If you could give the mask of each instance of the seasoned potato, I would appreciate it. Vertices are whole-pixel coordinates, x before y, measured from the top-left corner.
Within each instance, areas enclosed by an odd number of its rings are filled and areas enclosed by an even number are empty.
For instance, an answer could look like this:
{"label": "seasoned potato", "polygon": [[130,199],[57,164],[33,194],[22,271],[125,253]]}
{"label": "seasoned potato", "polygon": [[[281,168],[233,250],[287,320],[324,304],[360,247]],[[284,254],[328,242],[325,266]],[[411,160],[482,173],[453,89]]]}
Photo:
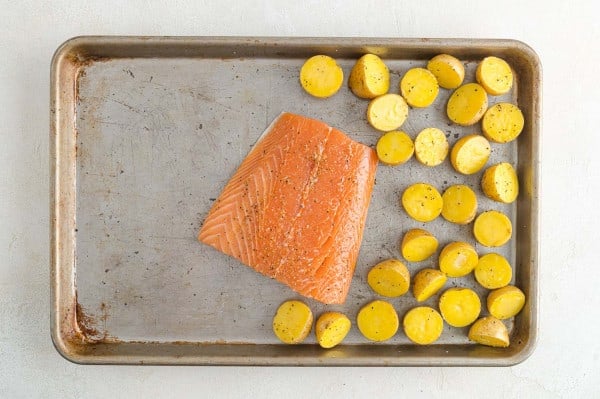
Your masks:
{"label": "seasoned potato", "polygon": [[423,302],[439,291],[445,284],[447,280],[446,275],[439,270],[427,268],[418,272],[413,279],[413,295],[418,302]]}
{"label": "seasoned potato", "polygon": [[506,203],[511,203],[515,201],[519,192],[519,184],[517,175],[515,170],[510,163],[503,162],[487,168],[482,176],[481,183],[482,190],[486,196],[495,201]]}
{"label": "seasoned potato", "polygon": [[473,232],[476,239],[482,245],[489,247],[498,247],[504,245],[512,237],[512,224],[509,218],[499,211],[492,210],[481,213],[475,220],[473,228]]}
{"label": "seasoned potato", "polygon": [[441,295],[439,302],[440,311],[444,320],[450,325],[456,327],[463,327],[471,324],[478,318],[481,310],[481,303],[479,297],[473,290],[466,288],[450,288]]}
{"label": "seasoned potato", "polygon": [[335,94],[341,87],[343,80],[343,70],[332,57],[324,55],[315,55],[307,60],[303,65],[300,72],[300,81],[302,86],[306,92],[316,97],[323,98],[329,97]]}
{"label": "seasoned potato", "polygon": [[341,343],[351,329],[351,323],[348,317],[341,313],[337,312],[325,312],[317,320],[315,327],[315,330],[317,341],[322,348],[331,348]]}
{"label": "seasoned potato", "polygon": [[439,90],[437,79],[429,70],[422,68],[413,68],[408,70],[401,80],[400,85],[400,90],[402,95],[410,106],[415,107],[427,107],[435,100],[438,94]]}
{"label": "seasoned potato", "polygon": [[438,249],[438,240],[429,232],[423,229],[410,229],[404,236],[401,245],[401,251],[403,256],[407,261],[414,262],[420,262],[430,257]]}
{"label": "seasoned potato", "polygon": [[367,279],[369,285],[377,294],[388,297],[397,297],[403,295],[408,291],[410,283],[410,276],[407,267],[400,261],[396,259],[388,259],[378,264],[371,269],[368,274]]}
{"label": "seasoned potato", "polygon": [[525,302],[525,295],[519,288],[509,285],[504,287],[491,291],[487,298],[487,308],[491,315],[501,320],[510,318],[518,314],[524,306]]}
{"label": "seasoned potato", "polygon": [[484,317],[476,321],[470,328],[468,335],[468,337],[471,341],[488,346],[497,347],[508,347],[510,343],[508,331],[503,322],[492,316]]}
{"label": "seasoned potato", "polygon": [[399,326],[399,321],[397,313],[391,304],[385,301],[380,300],[375,300],[361,308],[357,316],[357,324],[360,331],[367,339],[378,342],[388,340],[396,334]]}
{"label": "seasoned potato", "polygon": [[478,65],[476,72],[476,79],[485,89],[490,95],[499,95],[507,93],[512,88],[513,80],[513,76],[512,71],[508,63],[500,58],[492,56],[483,59]]}
{"label": "seasoned potato", "polygon": [[433,308],[425,306],[416,307],[407,312],[403,320],[404,332],[409,339],[417,344],[424,345],[430,344],[436,341],[440,336],[443,330],[443,320],[439,313]]}
{"label": "seasoned potato", "polygon": [[474,271],[475,278],[479,284],[488,289],[495,289],[503,287],[509,284],[512,278],[512,268],[507,260],[502,255],[495,253],[490,253],[480,257]]}
{"label": "seasoned potato", "polygon": [[371,99],[387,93],[389,89],[390,75],[388,68],[382,60],[377,55],[371,54],[365,54],[358,60],[352,69],[349,78],[349,86],[352,92],[358,97],[366,99]]}
{"label": "seasoned potato", "polygon": [[472,134],[463,137],[456,142],[453,147],[451,153],[451,162],[454,168],[459,172],[467,175],[476,173],[484,167],[488,160],[491,152],[491,148],[489,143],[482,135]]}
{"label": "seasoned potato", "polygon": [[409,160],[412,156],[414,151],[414,146],[412,140],[405,132],[399,131],[391,131],[381,136],[376,145],[376,150],[379,160],[383,163],[394,166],[402,164]]}
{"label": "seasoned potato", "polygon": [[474,192],[468,186],[462,185],[452,185],[446,189],[442,196],[443,202],[443,206],[441,214],[446,220],[458,224],[466,224],[471,222],[475,217],[477,209],[477,198]]}
{"label": "seasoned potato", "polygon": [[454,91],[450,97],[447,106],[447,114],[450,120],[459,125],[467,126],[475,124],[481,119],[488,107],[488,101],[485,89],[480,85],[476,83],[467,83]]}
{"label": "seasoned potato", "polygon": [[500,143],[506,143],[516,139],[522,131],[524,126],[524,118],[520,109],[515,105],[508,103],[499,103],[490,107],[483,116],[482,123],[482,129],[484,134],[489,140]]}
{"label": "seasoned potato", "polygon": [[367,110],[367,119],[371,126],[378,130],[386,132],[398,129],[405,121],[408,116],[408,106],[403,97],[397,94],[390,93],[374,98],[369,104]]}
{"label": "seasoned potato", "polygon": [[419,133],[416,138],[414,143],[416,158],[423,164],[427,166],[436,166],[442,163],[446,157],[449,151],[449,145],[445,135],[440,129],[434,128],[426,128]]}
{"label": "seasoned potato", "polygon": [[311,329],[313,320],[313,314],[309,307],[301,301],[291,300],[281,304],[276,313],[273,320],[273,330],[276,336],[283,342],[289,344],[294,344],[301,343],[308,335]]}
{"label": "seasoned potato", "polygon": [[439,54],[431,59],[428,63],[427,68],[436,78],[440,87],[447,89],[454,89],[460,86],[464,79],[465,72],[464,65],[456,58],[447,54]]}
{"label": "seasoned potato", "polygon": [[438,217],[441,212],[443,205],[442,197],[434,187],[428,184],[422,183],[417,183],[407,188],[402,195],[402,204],[408,215],[418,221],[425,222],[431,221]]}
{"label": "seasoned potato", "polygon": [[478,262],[478,255],[473,246],[465,242],[451,242],[444,247],[440,253],[439,262],[440,270],[450,277],[461,277],[470,273],[476,266]]}

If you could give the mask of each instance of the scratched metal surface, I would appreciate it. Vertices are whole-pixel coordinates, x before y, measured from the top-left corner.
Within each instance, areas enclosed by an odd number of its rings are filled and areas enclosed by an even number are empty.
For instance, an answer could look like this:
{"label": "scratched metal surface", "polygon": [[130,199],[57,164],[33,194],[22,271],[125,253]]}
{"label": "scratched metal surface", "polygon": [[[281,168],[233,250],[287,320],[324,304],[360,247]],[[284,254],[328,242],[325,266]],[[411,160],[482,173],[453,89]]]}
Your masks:
{"label": "scratched metal surface", "polygon": [[[297,80],[302,59],[282,60],[255,59],[207,60],[172,59],[168,60],[112,60],[87,67],[79,85],[77,189],[77,283],[79,304],[90,314],[104,315],[95,329],[122,340],[194,341],[276,342],[270,326],[275,309],[283,300],[299,297],[294,292],[196,241],[195,236],[213,201],[267,125],[283,110],[324,120],[346,132],[354,139],[373,146],[380,134],[368,126],[364,117],[367,102],[352,95],[345,85],[335,97],[323,101],[304,94]],[[399,167],[380,166],[355,275],[346,306],[326,306],[307,301],[317,314],[326,309],[339,309],[354,318],[360,306],[377,297],[364,281],[367,270],[381,259],[399,256],[399,241],[404,231],[419,226],[434,232],[442,245],[455,239],[476,244],[471,234],[472,224],[459,227],[440,218],[428,224],[412,221],[400,207],[399,196],[410,183],[429,182],[442,191],[451,184],[465,183],[481,194],[478,183],[482,172],[466,177],[455,172],[448,161],[436,168],[424,167],[414,159]],[[447,132],[450,143],[467,133],[478,133],[479,126],[460,128],[449,124],[444,111],[450,90],[442,90],[433,107],[412,111],[403,129],[413,137],[424,127],[438,127]],[[386,60],[392,74],[392,90],[396,92],[401,74],[412,66],[424,66],[424,62]],[[514,159],[515,143],[494,146],[490,163]],[[467,343],[465,329],[446,328],[439,343]],[[391,300],[401,316],[417,302],[410,294]],[[513,217],[513,206],[496,204],[480,195],[480,210],[499,209]],[[484,292],[471,277],[450,280],[448,286],[465,286],[477,289],[484,301]],[[408,265],[412,275],[423,266],[436,266],[436,255],[429,260]],[[514,240],[498,251],[514,260]],[[365,342],[354,327],[346,343]],[[339,60],[347,77],[353,60]],[[473,80],[475,63],[468,63],[467,78]],[[409,342],[400,332],[389,343]],[[493,101],[513,100],[509,97],[491,97]],[[437,295],[426,302],[435,307]],[[490,251],[477,245],[479,254]]]}
{"label": "scratched metal surface", "polygon": [[[299,55],[237,56],[234,48],[230,57],[148,57],[106,58],[79,67],[75,113],[76,147],[76,217],[74,280],[80,310],[85,317],[87,339],[91,342],[162,342],[278,344],[271,330],[272,317],[281,302],[301,296],[196,240],[197,233],[215,198],[268,124],[283,111],[294,112],[322,120],[346,132],[352,138],[373,147],[381,134],[367,125],[365,113],[368,102],[354,97],[345,83],[336,95],[326,100],[312,98],[302,91],[297,74],[305,58],[301,54],[319,51],[308,46]],[[391,257],[401,258],[398,244],[405,230],[420,226],[434,233],[440,243],[439,251],[427,261],[407,264],[412,276],[423,267],[437,267],[437,255],[447,242],[460,240],[472,243],[480,254],[496,251],[506,256],[514,267],[513,282],[520,274],[520,267],[531,267],[528,259],[517,259],[519,230],[516,204],[503,205],[484,198],[479,185],[482,172],[466,177],[454,171],[448,159],[436,168],[425,167],[413,159],[398,167],[379,166],[360,253],[349,295],[345,305],[325,305],[302,297],[317,315],[326,310],[340,310],[352,318],[353,327],[344,344],[366,345],[354,322],[359,307],[378,297],[366,284],[367,270],[379,261]],[[452,184],[467,184],[479,194],[479,211],[495,209],[505,212],[516,227],[512,240],[502,248],[492,249],[477,245],[471,233],[472,223],[462,227],[439,218],[427,224],[409,219],[398,201],[405,187],[417,182],[428,182],[442,191]],[[451,145],[466,133],[479,133],[480,126],[462,127],[449,123],[444,110],[450,91],[442,89],[433,105],[425,109],[411,109],[404,129],[413,139],[421,129],[434,126],[444,130]],[[505,160],[525,171],[535,169],[531,159],[518,159],[517,141],[509,144],[493,144],[489,165]],[[425,58],[405,59],[393,51],[394,57],[383,57],[391,72],[391,92],[397,92],[401,75],[411,67],[426,66]],[[461,350],[474,346],[466,339],[467,328],[446,327],[437,344]],[[449,279],[446,287],[461,286],[473,288],[482,299],[482,314],[486,314],[485,300],[487,293],[471,276]],[[400,317],[417,304],[411,293],[390,300]],[[465,82],[474,81],[474,71],[479,57],[469,57],[468,49],[462,48],[466,71]],[[389,341],[377,345],[393,348],[413,346],[401,330]],[[512,92],[504,96],[489,96],[490,104],[502,101],[518,102],[518,75]],[[356,57],[338,57],[346,79]],[[437,308],[438,293],[424,303]],[[108,360],[129,362],[133,359],[108,356]],[[426,357],[422,363],[436,364],[436,358]],[[490,363],[503,355],[492,353]],[[315,343],[312,333],[306,343]],[[506,322],[512,331],[513,319]]]}

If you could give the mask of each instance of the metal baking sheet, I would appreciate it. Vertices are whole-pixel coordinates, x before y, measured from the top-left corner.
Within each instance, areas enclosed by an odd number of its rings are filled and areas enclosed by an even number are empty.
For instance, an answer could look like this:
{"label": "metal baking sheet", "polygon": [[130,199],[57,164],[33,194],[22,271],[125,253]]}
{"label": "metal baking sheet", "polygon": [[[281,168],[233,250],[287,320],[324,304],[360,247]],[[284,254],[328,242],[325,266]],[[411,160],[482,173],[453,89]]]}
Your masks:
{"label": "metal baking sheet", "polygon": [[[52,187],[51,198],[52,229],[51,233],[52,337],[58,351],[70,361],[85,363],[310,365],[512,365],[525,359],[534,348],[537,326],[538,204],[541,68],[536,54],[523,43],[509,40],[316,38],[265,38],[80,37],[69,40],[58,49],[52,63],[51,102]],[[441,337],[433,346],[416,346],[400,330],[390,341],[374,344],[363,338],[354,324],[344,344],[329,350],[319,348],[312,334],[303,345],[288,346],[278,343],[270,328],[273,314],[282,301],[300,297],[293,291],[195,240],[198,231],[215,198],[268,124],[284,110],[323,120],[357,140],[373,147],[380,134],[368,126],[365,116],[367,101],[354,97],[345,84],[337,95],[326,100],[311,98],[299,87],[298,72],[304,60],[315,53],[335,56],[347,77],[355,60],[367,51],[382,56],[391,71],[391,92],[397,92],[400,78],[410,67],[424,66],[429,58],[440,53],[451,53],[466,63],[466,81],[473,81],[476,63],[488,54],[505,58],[515,70],[515,85],[508,95],[489,97],[491,103],[508,100],[519,105],[525,116],[525,129],[517,141],[505,145],[493,144],[489,165],[505,159],[517,167],[522,193],[514,205],[499,205],[480,195],[479,210],[498,209],[510,215],[515,230],[510,243],[495,251],[507,256],[514,268],[513,282],[528,295],[524,311],[507,322],[512,341],[508,349],[495,349],[468,342],[465,329],[446,326]],[[480,173],[468,177],[455,173],[448,160],[436,168],[426,168],[413,159],[399,167],[379,167],[359,259],[346,304],[332,307],[304,298],[316,315],[326,310],[340,310],[354,320],[360,307],[376,297],[365,282],[368,269],[382,259],[399,256],[399,242],[405,230],[422,226],[436,234],[441,246],[460,239],[475,244],[470,226],[452,225],[441,218],[426,224],[411,220],[400,207],[399,196],[408,185],[424,180],[442,191],[451,184],[466,183],[480,194]],[[403,128],[413,139],[423,127],[441,127],[451,144],[466,133],[478,133],[481,126],[460,127],[450,123],[444,113],[450,90],[442,90],[432,107],[412,110]],[[470,277],[449,280],[446,286],[468,286],[479,292],[485,314],[485,291]],[[417,303],[410,294],[390,300],[401,317]],[[427,261],[407,264],[412,275],[422,267],[436,266],[437,254]],[[425,303],[436,307],[438,294]],[[480,255],[492,250],[475,245]]]}

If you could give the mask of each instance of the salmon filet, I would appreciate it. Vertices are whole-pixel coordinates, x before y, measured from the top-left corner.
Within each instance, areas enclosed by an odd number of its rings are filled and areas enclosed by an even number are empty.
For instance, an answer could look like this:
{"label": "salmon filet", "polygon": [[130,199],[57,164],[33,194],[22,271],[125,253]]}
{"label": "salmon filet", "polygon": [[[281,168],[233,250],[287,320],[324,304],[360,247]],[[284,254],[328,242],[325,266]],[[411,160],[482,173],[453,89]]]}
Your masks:
{"label": "salmon filet", "polygon": [[374,150],[349,138],[342,132],[320,121],[289,113],[282,113],[268,128],[241,164],[210,210],[198,235],[198,240],[213,247],[265,275],[287,285],[298,293],[328,304],[343,304],[349,289],[361,243],[378,160]]}

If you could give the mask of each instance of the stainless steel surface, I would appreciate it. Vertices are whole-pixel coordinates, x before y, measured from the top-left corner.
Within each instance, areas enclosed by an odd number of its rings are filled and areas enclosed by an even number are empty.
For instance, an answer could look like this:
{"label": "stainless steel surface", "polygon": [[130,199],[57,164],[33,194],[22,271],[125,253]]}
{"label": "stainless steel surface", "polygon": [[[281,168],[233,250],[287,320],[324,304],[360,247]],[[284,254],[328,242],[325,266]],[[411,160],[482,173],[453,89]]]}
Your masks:
{"label": "stainless steel surface", "polygon": [[[541,69],[535,53],[521,42],[505,40],[456,40],[438,39],[81,37],[70,40],[57,50],[53,61],[51,91],[52,182],[51,205],[52,336],[58,350],[69,360],[84,363],[228,364],[289,365],[510,365],[526,359],[534,347],[537,327],[538,207],[538,144],[540,132]],[[354,97],[345,85],[332,99],[313,99],[304,93],[298,82],[298,69],[307,57],[321,52],[336,57],[343,68],[346,80],[354,60],[367,51],[383,56],[392,73],[391,91],[397,91],[400,77],[409,67],[426,65],[426,60],[441,52],[451,53],[467,63],[466,81],[473,81],[476,63],[487,54],[504,57],[515,70],[516,84],[509,95],[489,97],[490,102],[515,101],[524,112],[526,123],[523,134],[513,144],[493,144],[489,165],[506,159],[517,166],[522,191],[516,205],[500,205],[480,196],[479,210],[500,209],[511,217],[515,234],[510,242],[498,250],[514,264],[514,281],[529,297],[523,313],[507,323],[511,331],[511,346],[506,350],[473,345],[466,338],[467,328],[446,327],[438,343],[427,348],[411,344],[401,331],[391,340],[380,344],[368,343],[354,326],[344,344],[331,350],[320,349],[312,336],[301,346],[281,346],[271,332],[271,319],[279,303],[299,295],[195,240],[196,234],[213,201],[266,126],[283,110],[321,119],[367,145],[374,145],[380,134],[368,126],[365,117],[367,102]],[[398,202],[402,190],[418,180],[431,183],[441,191],[451,184],[466,183],[480,193],[480,173],[465,177],[454,172],[448,160],[437,168],[426,168],[413,159],[401,167],[380,166],[355,275],[345,306],[328,306],[304,299],[317,315],[324,310],[341,310],[354,320],[359,307],[377,297],[366,284],[366,271],[381,259],[400,256],[398,245],[404,230],[424,226],[438,237],[441,249],[448,241],[463,240],[475,244],[470,226],[456,226],[440,218],[424,225],[408,218]],[[414,138],[421,128],[435,126],[445,131],[451,144],[466,133],[478,132],[481,126],[461,127],[451,124],[444,113],[450,91],[442,89],[434,104],[426,109],[412,109],[402,129]],[[474,287],[484,304],[487,293],[470,277],[449,280],[448,286]],[[392,301],[400,316],[417,303],[410,293]],[[408,264],[411,275],[423,267],[436,266],[437,254],[428,261]],[[480,255],[493,250],[475,245]],[[436,306],[437,295],[425,303]]]}

